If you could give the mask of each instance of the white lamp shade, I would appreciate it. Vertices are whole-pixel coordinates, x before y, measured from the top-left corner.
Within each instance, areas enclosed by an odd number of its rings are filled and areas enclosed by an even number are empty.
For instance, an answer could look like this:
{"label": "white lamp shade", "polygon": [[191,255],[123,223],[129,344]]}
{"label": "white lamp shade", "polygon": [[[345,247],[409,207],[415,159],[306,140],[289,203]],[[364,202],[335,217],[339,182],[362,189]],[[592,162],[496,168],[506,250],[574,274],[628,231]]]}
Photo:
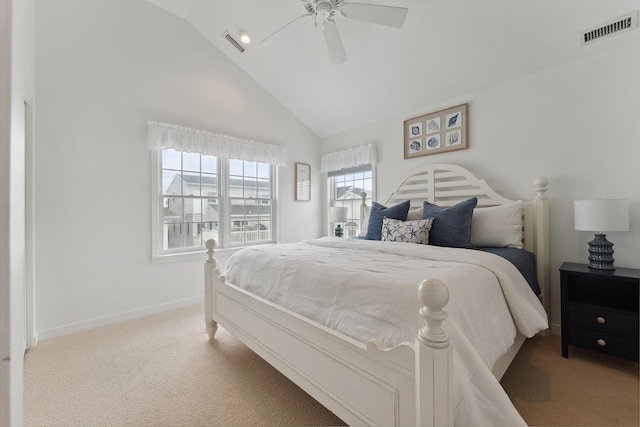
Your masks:
{"label": "white lamp shade", "polygon": [[593,199],[591,200],[578,200],[574,201],[574,210],[575,230],[584,231],[629,231],[629,201],[625,199]]}
{"label": "white lamp shade", "polygon": [[347,221],[348,209],[347,207],[332,207],[331,206],[329,215],[330,217],[330,222],[334,223],[339,222],[345,222]]}

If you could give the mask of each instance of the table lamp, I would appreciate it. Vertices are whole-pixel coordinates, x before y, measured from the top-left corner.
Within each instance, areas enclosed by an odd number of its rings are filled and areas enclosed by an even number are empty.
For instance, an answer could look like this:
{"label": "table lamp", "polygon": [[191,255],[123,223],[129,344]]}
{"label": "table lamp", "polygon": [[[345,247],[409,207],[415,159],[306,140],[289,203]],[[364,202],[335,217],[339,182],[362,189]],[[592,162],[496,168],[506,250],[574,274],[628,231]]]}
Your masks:
{"label": "table lamp", "polygon": [[613,263],[613,244],[606,239],[605,231],[629,231],[629,204],[628,200],[622,199],[593,199],[591,200],[578,200],[574,201],[574,210],[575,230],[582,231],[595,231],[595,237],[592,241],[588,242],[589,262],[588,268],[602,270],[615,270]]}
{"label": "table lamp", "polygon": [[342,222],[346,222],[347,219],[348,209],[347,207],[330,207],[330,222],[337,223],[337,225],[334,232],[336,237],[343,237],[343,230],[340,224]]}

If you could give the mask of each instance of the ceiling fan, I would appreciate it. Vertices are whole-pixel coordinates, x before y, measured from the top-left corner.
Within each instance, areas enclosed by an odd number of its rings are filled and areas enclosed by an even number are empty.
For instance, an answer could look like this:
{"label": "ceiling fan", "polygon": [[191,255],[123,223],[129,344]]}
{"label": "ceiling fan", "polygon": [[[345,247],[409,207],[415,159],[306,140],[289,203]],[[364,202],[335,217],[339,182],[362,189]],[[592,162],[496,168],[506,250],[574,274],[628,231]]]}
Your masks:
{"label": "ceiling fan", "polygon": [[352,3],[339,0],[301,0],[307,12],[288,23],[264,39],[262,43],[267,42],[286,28],[298,21],[314,19],[314,25],[322,29],[332,65],[336,65],[346,61],[347,57],[334,17],[338,15],[348,19],[352,19],[387,26],[397,28],[401,28],[404,23],[408,10],[408,8],[360,3]]}

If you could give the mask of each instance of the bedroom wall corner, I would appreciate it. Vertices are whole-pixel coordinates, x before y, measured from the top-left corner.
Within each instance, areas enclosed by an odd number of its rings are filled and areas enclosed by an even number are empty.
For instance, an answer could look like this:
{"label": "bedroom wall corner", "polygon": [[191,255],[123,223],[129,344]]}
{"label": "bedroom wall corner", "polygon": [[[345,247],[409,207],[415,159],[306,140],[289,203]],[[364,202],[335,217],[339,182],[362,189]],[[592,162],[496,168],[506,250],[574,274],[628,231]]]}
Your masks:
{"label": "bedroom wall corner", "polygon": [[286,146],[288,165],[278,170],[279,241],[290,242],[321,235],[320,188],[314,186],[311,202],[294,202],[295,161],[312,165],[312,182],[319,182],[319,138],[185,21],[144,0],[60,0],[55,2],[36,0],[36,81],[39,93],[36,131],[39,136],[36,157],[37,228],[36,245],[38,287],[37,300],[37,330],[49,338],[165,308],[169,309],[185,301],[197,304],[203,296],[203,260],[156,264],[150,263],[151,249],[151,157],[147,142],[147,121],[154,120]]}

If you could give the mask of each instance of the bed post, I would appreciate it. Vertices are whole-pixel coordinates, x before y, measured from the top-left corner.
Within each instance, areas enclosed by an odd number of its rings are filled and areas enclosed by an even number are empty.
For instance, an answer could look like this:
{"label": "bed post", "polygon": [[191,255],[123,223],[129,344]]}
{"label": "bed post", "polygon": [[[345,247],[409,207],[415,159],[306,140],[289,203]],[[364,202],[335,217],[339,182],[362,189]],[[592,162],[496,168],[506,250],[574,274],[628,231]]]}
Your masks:
{"label": "bed post", "polygon": [[217,262],[214,256],[214,252],[216,245],[216,241],[212,239],[206,241],[205,245],[207,249],[207,259],[204,264],[204,287],[205,309],[205,328],[210,340],[214,339],[218,325],[213,319],[213,313],[214,303],[213,298],[214,294],[213,283],[213,278],[221,278],[220,273],[217,267]]}
{"label": "bed post", "polygon": [[548,218],[549,212],[548,199],[546,195],[548,183],[547,179],[543,177],[539,177],[534,180],[536,195],[535,199],[536,203],[535,238],[534,240],[536,245],[535,249],[537,268],[537,279],[542,289],[542,303],[549,317],[550,301],[550,283],[549,260],[549,231]]}
{"label": "bed post", "polygon": [[415,377],[416,394],[415,398],[416,412],[416,426],[432,426],[453,425],[452,375],[453,371],[452,361],[453,351],[447,335],[441,328],[442,323],[448,316],[442,308],[446,305],[449,299],[449,292],[445,284],[437,279],[429,279],[421,282],[418,290],[418,294],[423,306],[420,310],[420,314],[426,322],[426,326],[420,329],[416,338]]}
{"label": "bed post", "polygon": [[360,196],[361,196],[361,200],[360,207],[359,211],[360,211],[360,221],[361,227],[365,217],[365,213],[367,206],[366,202],[367,194],[367,193],[363,191]]}

